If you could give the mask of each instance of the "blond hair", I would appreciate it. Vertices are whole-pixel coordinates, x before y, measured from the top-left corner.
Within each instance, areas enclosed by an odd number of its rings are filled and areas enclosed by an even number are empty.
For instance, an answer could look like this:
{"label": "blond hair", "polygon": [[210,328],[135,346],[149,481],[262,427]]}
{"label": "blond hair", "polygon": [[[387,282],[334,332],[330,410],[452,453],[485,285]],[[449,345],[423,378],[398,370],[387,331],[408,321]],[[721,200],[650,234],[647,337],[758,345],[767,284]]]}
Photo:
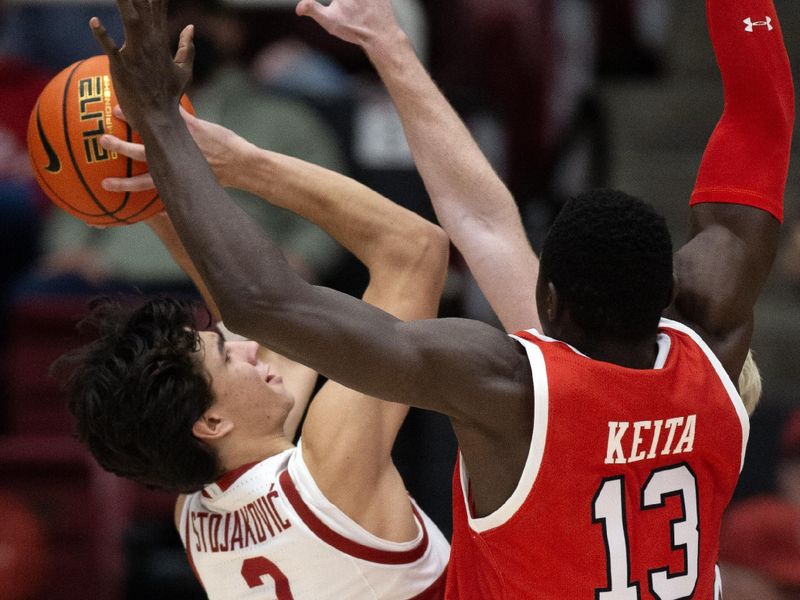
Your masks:
{"label": "blond hair", "polygon": [[760,373],[754,359],[752,350],[750,348],[740,374],[738,381],[739,394],[740,394],[748,415],[752,415],[758,405],[762,392],[762,381]]}

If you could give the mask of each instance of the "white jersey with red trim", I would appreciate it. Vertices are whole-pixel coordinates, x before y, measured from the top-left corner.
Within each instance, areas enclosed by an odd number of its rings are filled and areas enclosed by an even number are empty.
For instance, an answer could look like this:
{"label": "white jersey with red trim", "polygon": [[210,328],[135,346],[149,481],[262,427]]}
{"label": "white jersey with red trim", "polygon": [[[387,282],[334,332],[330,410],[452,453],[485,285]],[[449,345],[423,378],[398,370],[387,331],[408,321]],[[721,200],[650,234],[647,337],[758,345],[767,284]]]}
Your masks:
{"label": "white jersey with red trim", "polygon": [[418,525],[418,534],[414,540],[400,543],[383,540],[366,531],[327,500],[317,486],[304,462],[299,446],[257,463],[237,469],[200,492],[187,496],[181,518],[181,537],[195,573],[211,600],[251,599],[303,600],[387,599],[400,600],[442,598],[450,545],[433,522],[410,499]]}

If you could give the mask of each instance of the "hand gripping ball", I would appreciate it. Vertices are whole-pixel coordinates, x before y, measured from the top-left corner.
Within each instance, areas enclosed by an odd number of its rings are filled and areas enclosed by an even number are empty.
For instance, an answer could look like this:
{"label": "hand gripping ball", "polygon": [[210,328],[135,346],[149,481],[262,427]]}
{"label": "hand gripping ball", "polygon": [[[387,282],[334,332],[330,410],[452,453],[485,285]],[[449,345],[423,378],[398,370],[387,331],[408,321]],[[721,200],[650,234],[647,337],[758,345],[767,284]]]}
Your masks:
{"label": "hand gripping ball", "polygon": [[[28,132],[28,151],[35,175],[42,188],[55,204],[88,224],[107,227],[130,224],[150,217],[164,209],[155,190],[131,193],[105,191],[100,184],[106,177],[129,177],[148,171],[147,165],[108,151],[100,145],[100,137],[107,132],[128,141],[140,143],[140,138],[127,123],[115,117],[111,112],[117,101],[106,55],[98,55],[73,64],[57,75],[43,90],[29,119]],[[190,101],[184,96],[181,102],[185,109],[194,114]]]}

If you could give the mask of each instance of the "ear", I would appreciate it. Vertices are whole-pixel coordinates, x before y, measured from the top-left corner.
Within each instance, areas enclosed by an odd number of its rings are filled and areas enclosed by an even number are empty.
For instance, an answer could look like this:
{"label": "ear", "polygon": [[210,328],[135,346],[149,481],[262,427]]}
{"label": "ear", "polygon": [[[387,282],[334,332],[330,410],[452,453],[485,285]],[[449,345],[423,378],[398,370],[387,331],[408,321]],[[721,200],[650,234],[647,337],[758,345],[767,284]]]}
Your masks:
{"label": "ear", "polygon": [[223,418],[218,414],[208,411],[195,422],[192,428],[192,432],[194,436],[202,441],[209,442],[219,440],[228,434],[233,430],[234,426],[232,421]]}

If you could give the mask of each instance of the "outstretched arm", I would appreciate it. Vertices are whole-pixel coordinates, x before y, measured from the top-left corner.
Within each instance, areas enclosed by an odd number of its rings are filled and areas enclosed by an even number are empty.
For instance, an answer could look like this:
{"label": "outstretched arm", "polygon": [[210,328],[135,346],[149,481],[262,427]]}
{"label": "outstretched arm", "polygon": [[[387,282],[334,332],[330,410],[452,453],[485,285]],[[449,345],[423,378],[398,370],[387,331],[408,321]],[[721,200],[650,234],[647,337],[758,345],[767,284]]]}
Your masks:
{"label": "outstretched arm", "polygon": [[[258,148],[225,128],[182,113],[194,138],[219,180],[262,197],[313,222],[354,253],[370,271],[370,281],[364,296],[364,300],[404,320],[435,317],[446,270],[448,241],[441,229],[349,178],[304,161]],[[331,383],[324,387],[305,426],[326,431],[347,428],[353,432],[347,437],[362,436],[370,447],[362,456],[389,455],[393,441],[407,411],[407,407],[378,401]],[[152,218],[148,223],[170,250],[177,263],[192,277],[216,319],[220,320],[219,309],[165,213]],[[126,142],[113,136],[106,136],[102,141],[104,147],[141,161],[146,158],[144,145]],[[139,190],[153,185],[148,174],[129,180],[112,180],[107,182],[111,187],[137,185]],[[342,393],[358,398],[359,402],[339,401]],[[306,395],[294,394],[298,405],[305,406]],[[289,365],[283,364],[277,372],[285,373]],[[298,419],[290,419],[289,425],[297,426]],[[297,381],[295,373],[286,381]],[[317,420],[316,414],[328,415]],[[342,412],[352,413],[348,419]],[[276,354],[269,363],[279,359]],[[293,436],[294,428],[286,433]]]}
{"label": "outstretched arm", "polygon": [[[313,222],[354,253],[369,269],[371,277],[363,299],[404,320],[435,318],[446,272],[449,241],[441,229],[349,178],[306,162],[257,148],[229,130],[183,113],[189,129],[219,180],[254,193]],[[310,468],[315,461],[327,465],[319,470],[336,478],[338,490],[344,474],[364,491],[375,488],[384,471],[391,466],[390,453],[397,433],[407,413],[407,406],[382,401],[360,394],[333,382],[328,382],[315,399],[305,424],[304,449]],[[147,222],[169,249],[177,263],[193,278],[217,320],[220,312],[166,214],[162,213]],[[103,147],[141,161],[146,159],[144,146],[123,141],[113,136],[104,136]],[[134,179],[106,181],[106,185],[145,189],[153,186],[148,174]],[[286,364],[277,368],[287,383],[297,381],[297,375],[285,376]],[[304,407],[306,397],[295,392],[296,403]],[[347,445],[335,444],[335,439],[350,439]]]}
{"label": "outstretched arm", "polygon": [[384,82],[396,106],[418,169],[429,193],[439,221],[465,259],[480,287],[508,332],[540,326],[535,301],[535,284],[538,272],[538,261],[530,246],[514,199],[492,168],[461,120],[426,72],[397,23],[389,0],[334,0],[326,7],[314,0],[302,0],[297,7],[298,14],[311,17],[330,33],[346,41],[360,45],[370,58]]}
{"label": "outstretched arm", "polygon": [[696,327],[710,345],[733,380],[737,380],[747,353],[753,330],[753,308],[774,260],[783,213],[783,196],[787,175],[794,114],[794,96],[791,72],[773,0],[707,0],[707,17],[711,38],[722,75],[725,99],[724,113],[707,146],[691,202],[691,239],[674,256],[679,291],[670,314]]}
{"label": "outstretched arm", "polygon": [[[333,381],[328,381],[313,400],[302,433],[303,457],[319,488],[331,502],[366,529],[384,539],[407,540],[415,536],[416,526],[411,514],[405,486],[392,461],[391,453],[397,434],[408,411],[408,406],[383,401],[355,391]],[[370,280],[363,299],[403,320],[424,319],[436,316],[446,273],[449,241],[442,230],[413,213],[352,182],[354,186],[347,210],[341,210],[336,220],[339,231],[348,237],[333,236],[347,247],[360,248],[356,255],[369,267]]]}
{"label": "outstretched arm", "polygon": [[467,465],[474,477],[473,488],[478,514],[487,514],[505,502],[515,488],[527,457],[533,420],[533,392],[531,368],[521,345],[488,324],[456,319],[404,322],[369,304],[334,291],[308,284],[290,269],[277,248],[221,188],[179,114],[178,101],[191,71],[191,28],[184,30],[175,59],[169,53],[165,0],[117,0],[126,30],[126,44],[120,51],[96,18],[91,23],[96,36],[108,55],[113,82],[122,108],[146,145],[153,178],[179,236],[218,305],[225,323],[232,329],[355,390],[374,397],[435,410],[450,415]]}
{"label": "outstretched arm", "polygon": [[460,320],[446,320],[405,323],[370,305],[331,290],[309,285],[291,271],[277,248],[223,191],[178,113],[178,101],[190,71],[191,29],[185,30],[174,62],[168,51],[164,0],[117,0],[126,28],[126,46],[120,51],[95,18],[91,26],[109,56],[113,80],[124,111],[145,142],[153,176],[176,230],[218,305],[225,322],[233,330],[309,366],[343,384],[369,395],[438,410],[464,422],[480,421],[486,429],[501,430],[506,421],[530,412],[532,397],[527,361],[516,343],[487,325]]}

